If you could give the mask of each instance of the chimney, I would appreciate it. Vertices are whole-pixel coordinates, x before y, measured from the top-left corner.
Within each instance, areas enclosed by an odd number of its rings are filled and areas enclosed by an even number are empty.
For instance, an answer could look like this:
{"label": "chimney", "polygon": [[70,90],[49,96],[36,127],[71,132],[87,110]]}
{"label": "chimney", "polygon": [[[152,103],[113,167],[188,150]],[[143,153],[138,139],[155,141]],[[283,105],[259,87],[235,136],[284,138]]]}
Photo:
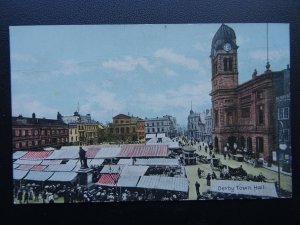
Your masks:
{"label": "chimney", "polygon": [[32,113],[32,118],[35,119],[36,117],[35,113]]}
{"label": "chimney", "polygon": [[252,79],[255,79],[257,76],[257,70],[255,69],[252,75]]}

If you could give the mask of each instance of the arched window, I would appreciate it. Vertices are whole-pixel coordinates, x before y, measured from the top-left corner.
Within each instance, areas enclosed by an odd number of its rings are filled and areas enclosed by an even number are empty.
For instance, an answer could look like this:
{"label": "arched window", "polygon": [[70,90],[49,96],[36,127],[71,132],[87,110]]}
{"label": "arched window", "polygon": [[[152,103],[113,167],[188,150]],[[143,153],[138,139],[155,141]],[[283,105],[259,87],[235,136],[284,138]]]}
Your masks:
{"label": "arched window", "polygon": [[233,62],[232,58],[224,58],[223,61],[223,65],[224,71],[232,71],[233,69]]}

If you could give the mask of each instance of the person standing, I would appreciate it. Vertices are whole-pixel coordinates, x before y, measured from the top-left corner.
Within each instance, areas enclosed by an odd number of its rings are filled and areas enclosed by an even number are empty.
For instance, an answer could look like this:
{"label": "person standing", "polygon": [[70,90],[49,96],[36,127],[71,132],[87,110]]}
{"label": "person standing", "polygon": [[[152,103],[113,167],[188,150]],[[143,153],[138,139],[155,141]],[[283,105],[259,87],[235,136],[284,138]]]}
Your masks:
{"label": "person standing", "polygon": [[207,186],[211,186],[210,185],[211,176],[209,172],[206,178],[207,180]]}
{"label": "person standing", "polygon": [[197,196],[197,198],[200,194],[200,190],[199,192],[200,188],[200,185],[198,181],[196,181],[195,185]]}
{"label": "person standing", "polygon": [[28,205],[29,198],[29,194],[28,190],[26,190],[24,196],[24,203],[27,203]]}
{"label": "person standing", "polygon": [[20,191],[19,189],[17,196],[17,200],[19,201],[19,204],[22,204],[23,196],[23,192],[20,187]]}

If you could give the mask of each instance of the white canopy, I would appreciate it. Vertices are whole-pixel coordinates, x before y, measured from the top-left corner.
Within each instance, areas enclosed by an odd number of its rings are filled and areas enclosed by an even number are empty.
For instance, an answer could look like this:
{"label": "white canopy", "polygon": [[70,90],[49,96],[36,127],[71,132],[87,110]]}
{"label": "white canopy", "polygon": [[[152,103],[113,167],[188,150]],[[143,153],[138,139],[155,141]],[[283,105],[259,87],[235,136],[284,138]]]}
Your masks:
{"label": "white canopy", "polygon": [[[56,150],[49,156],[45,159],[74,159],[79,158],[79,154],[78,153],[79,149],[77,148],[67,148],[63,147],[59,150]],[[73,146],[67,146],[70,147],[75,147]]]}
{"label": "white canopy", "polygon": [[17,151],[13,153],[13,159],[18,159],[25,155],[28,151]]}
{"label": "white canopy", "polygon": [[77,159],[71,159],[67,161],[66,164],[71,165],[76,165],[77,164],[79,160]]}
{"label": "white canopy", "polygon": [[121,159],[118,161],[118,165],[132,165],[133,163],[133,159],[131,158],[127,158],[129,159]]}
{"label": "white canopy", "polygon": [[102,147],[100,151],[99,150],[95,157],[96,158],[114,158],[120,153],[121,149],[121,147]]}
{"label": "white canopy", "polygon": [[71,171],[75,168],[75,164],[59,164],[57,165],[50,165],[44,170],[47,171],[63,171],[61,172]]}
{"label": "white canopy", "polygon": [[17,168],[20,164],[17,164],[13,163],[13,169]]}
{"label": "white canopy", "polygon": [[41,165],[48,165],[59,164],[63,161],[61,160],[43,160],[41,163]]}
{"label": "white canopy", "polygon": [[157,189],[174,191],[187,192],[188,192],[188,182],[187,178],[177,177],[172,177],[154,176],[142,176],[137,186],[138,187],[142,188]]}
{"label": "white canopy", "polygon": [[102,164],[104,161],[104,159],[92,159],[88,164],[88,166],[97,166],[102,165]]}
{"label": "white canopy", "polygon": [[228,193],[228,194],[247,195],[256,196],[267,197],[278,197],[274,183],[257,182],[247,181],[240,181],[216,180],[212,180],[211,182],[211,186],[210,190],[213,192]]}
{"label": "white canopy", "polygon": [[17,160],[13,163],[18,164],[33,165],[37,165],[41,164],[42,160],[25,160],[19,159]]}
{"label": "white canopy", "polygon": [[29,171],[29,172],[24,179],[24,180],[41,181],[45,181],[49,179],[53,174],[53,172],[49,172],[35,171]]}
{"label": "white canopy", "polygon": [[178,159],[161,158],[157,158],[141,159],[137,158],[135,164],[136,165],[141,165],[158,166],[179,166],[179,162]]}
{"label": "white canopy", "polygon": [[126,165],[123,169],[121,173],[121,176],[143,176],[146,172],[149,167],[150,166],[136,166]]}
{"label": "white canopy", "polygon": [[138,176],[122,176],[118,179],[117,186],[120,187],[136,187],[136,186],[138,182],[140,177]]}
{"label": "white canopy", "polygon": [[15,169],[13,171],[13,179],[16,180],[20,180],[24,178],[28,173],[30,171],[25,170],[21,170]]}
{"label": "white canopy", "polygon": [[50,181],[54,181],[69,182],[73,181],[77,176],[77,173],[75,172],[54,172],[53,176],[52,176],[47,180]]}
{"label": "white canopy", "polygon": [[105,165],[101,171],[100,173],[108,173],[106,174],[113,173],[121,173],[121,172],[124,167],[124,165]]}

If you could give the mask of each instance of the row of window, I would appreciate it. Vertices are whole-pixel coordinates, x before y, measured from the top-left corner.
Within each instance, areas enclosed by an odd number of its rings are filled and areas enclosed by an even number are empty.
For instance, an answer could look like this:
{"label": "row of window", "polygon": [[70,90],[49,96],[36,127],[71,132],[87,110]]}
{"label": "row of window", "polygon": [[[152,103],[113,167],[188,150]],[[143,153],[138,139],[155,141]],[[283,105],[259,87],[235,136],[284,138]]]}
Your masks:
{"label": "row of window", "polygon": [[[167,126],[170,124],[168,122],[164,123],[165,122],[156,122],[156,126]],[[148,127],[151,126],[155,126],[155,123],[153,122],[151,123],[146,123],[147,128]]]}
{"label": "row of window", "polygon": [[147,133],[155,133],[166,132],[167,130],[168,129],[160,128],[147,128]]}
{"label": "row of window", "polygon": [[[39,130],[23,129],[16,129],[14,130],[14,134],[16,137],[23,136],[21,137],[32,136],[38,136],[39,134]],[[55,129],[57,130],[52,129],[50,130],[42,130],[40,131],[40,135],[53,135],[58,134],[56,135],[63,134],[67,134],[68,130],[60,129]]]}
{"label": "row of window", "polygon": [[66,143],[68,142],[68,138],[58,138],[53,141],[51,141],[51,139],[36,140],[32,141],[27,141],[17,142],[15,143],[15,147],[16,149],[29,147],[33,147],[47,144],[60,143]]}
{"label": "row of window", "polygon": [[[130,133],[130,128],[128,127],[125,128],[123,127],[119,128],[115,128],[115,133],[117,134],[122,133],[120,134],[128,133],[126,134]],[[134,134],[135,130],[135,127],[132,127],[132,131]]]}

